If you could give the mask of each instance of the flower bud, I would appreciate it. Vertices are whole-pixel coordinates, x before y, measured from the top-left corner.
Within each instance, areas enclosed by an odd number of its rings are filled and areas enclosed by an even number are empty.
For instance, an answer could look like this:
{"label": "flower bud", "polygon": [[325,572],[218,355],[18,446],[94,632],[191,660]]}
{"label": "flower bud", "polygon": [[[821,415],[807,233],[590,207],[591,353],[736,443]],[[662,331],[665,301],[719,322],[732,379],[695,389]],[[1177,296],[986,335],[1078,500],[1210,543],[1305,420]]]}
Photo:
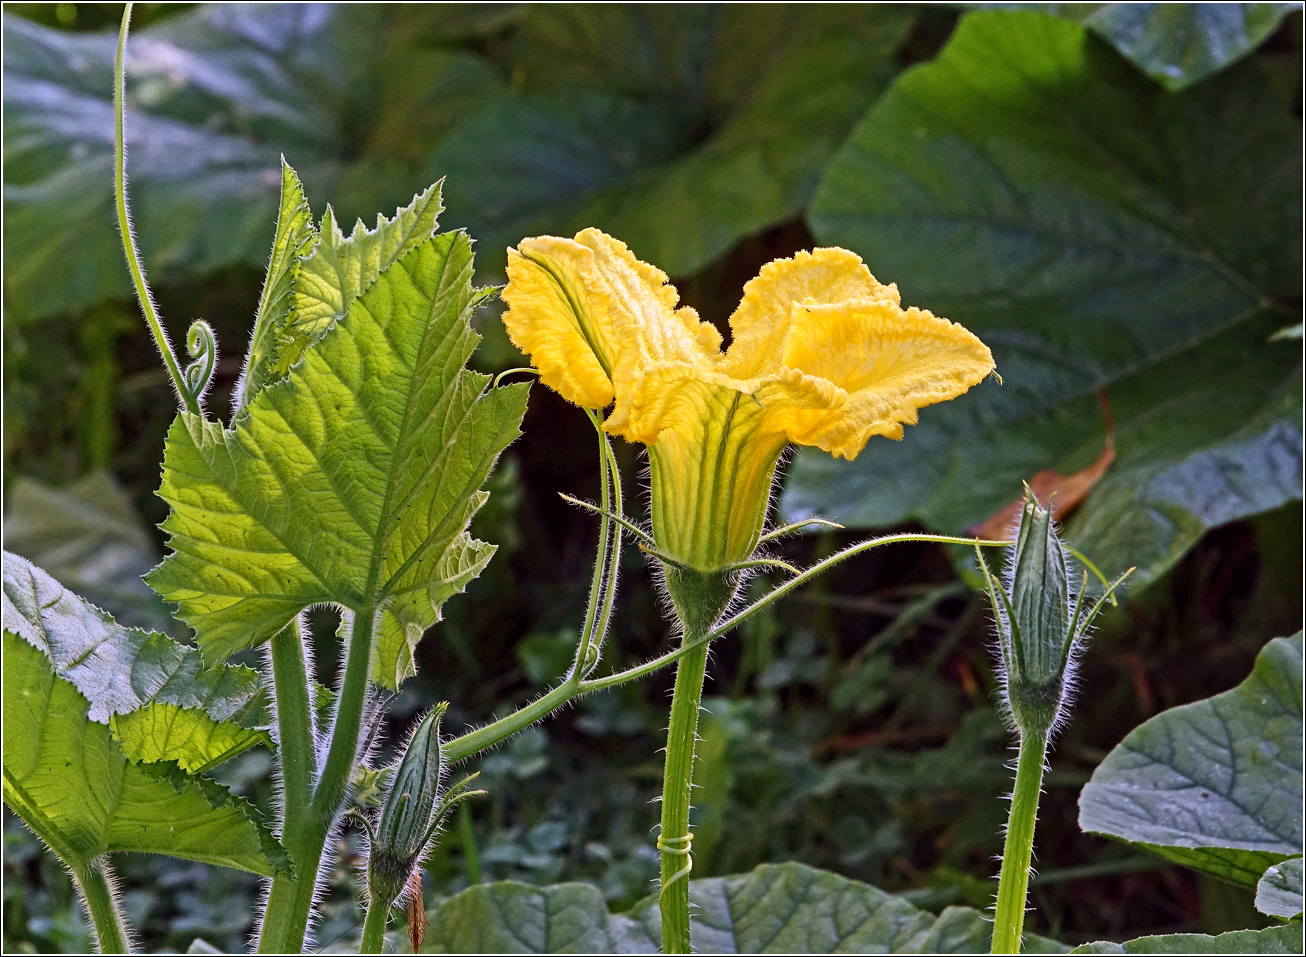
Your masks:
{"label": "flower bud", "polygon": [[1106,594],[1086,613],[1081,606],[1084,595],[1071,593],[1069,560],[1051,515],[1027,490],[1017,538],[1010,550],[1007,581],[999,584],[985,570],[992,600],[1001,661],[1005,675],[1003,698],[1021,735],[1047,736],[1056,729],[1068,711],[1075,658],[1093,617],[1124,577],[1108,587]]}
{"label": "flower bud", "polygon": [[432,820],[440,800],[440,785],[444,770],[439,731],[440,719],[449,705],[442,703],[429,712],[416,729],[395,774],[381,812],[368,860],[368,882],[373,894],[389,906],[399,897],[409,880],[430,836]]}

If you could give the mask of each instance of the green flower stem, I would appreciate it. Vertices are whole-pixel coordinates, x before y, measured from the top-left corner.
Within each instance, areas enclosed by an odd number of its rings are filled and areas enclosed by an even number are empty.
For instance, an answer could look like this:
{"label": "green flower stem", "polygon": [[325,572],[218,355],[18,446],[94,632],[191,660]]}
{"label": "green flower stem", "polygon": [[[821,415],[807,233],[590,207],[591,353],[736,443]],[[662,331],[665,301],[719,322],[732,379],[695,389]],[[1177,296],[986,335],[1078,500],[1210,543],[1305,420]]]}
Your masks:
{"label": "green flower stem", "polygon": [[[288,809],[283,841],[292,858],[295,870],[293,875],[278,875],[273,881],[259,936],[258,953],[300,953],[311,913],[315,887],[325,843],[345,797],[356,756],[368,683],[368,673],[376,613],[368,608],[354,615],[344,673],[336,705],[335,719],[326,761],[311,799],[299,805],[300,814]],[[288,673],[294,669],[289,661],[284,661],[282,671],[277,671],[277,651],[274,647],[274,678],[286,677],[288,687],[296,680]],[[290,719],[298,727],[290,733],[299,734],[304,722]],[[278,682],[277,690],[279,702],[283,686]]]}
{"label": "green flower stem", "polygon": [[[598,432],[601,488],[601,508],[604,515],[600,528],[600,535],[585,622],[573,665],[573,672],[584,673],[590,644],[595,639],[595,628],[602,602],[600,598],[610,557],[611,520],[608,516],[610,501],[610,465],[606,437],[597,418],[591,410],[586,411]],[[616,509],[619,514],[621,510],[619,504]]]}
{"label": "green flower stem", "polygon": [[367,954],[379,954],[383,952],[385,937],[385,933],[390,907],[381,901],[373,898],[369,903],[367,910],[360,947],[360,953]]}
{"label": "green flower stem", "polygon": [[1022,735],[996,903],[992,954],[1020,954],[1035,826],[1047,747],[1047,735]]}
{"label": "green flower stem", "polygon": [[680,659],[674,687],[666,751],[659,846],[661,853],[661,876],[660,905],[663,952],[669,954],[690,954],[689,873],[692,865],[689,820],[692,776],[698,719],[709,645],[687,634],[683,642],[693,648]]}
{"label": "green flower stem", "polygon": [[128,2],[125,7],[121,24],[115,64],[115,188],[118,220],[126,259],[143,313],[179,398],[187,411],[199,416],[200,408],[196,398],[187,387],[165,330],[158,318],[137,249],[128,209],[125,170],[124,104],[125,96],[125,52],[133,4]]}
{"label": "green flower stem", "polygon": [[936,535],[907,533],[867,540],[836,553],[788,580],[766,595],[756,600],[703,636],[693,639],[686,638],[679,648],[631,668],[598,678],[579,680],[574,674],[545,694],[521,709],[476,730],[452,739],[445,744],[445,753],[452,764],[494,746],[569,702],[572,698],[618,686],[654,673],[703,647],[712,640],[725,634],[775,601],[802,586],[842,561],[881,545],[912,541],[989,546],[1005,546],[1010,543]]}
{"label": "green flower stem", "polygon": [[546,716],[578,695],[584,683],[580,681],[577,673],[524,707],[485,726],[452,739],[443,744],[443,753],[450,764],[456,763],[494,746]]}
{"label": "green flower stem", "polygon": [[115,899],[111,882],[112,874],[108,860],[101,858],[82,867],[72,869],[72,875],[85,903],[95,929],[100,954],[130,954],[128,931]]}

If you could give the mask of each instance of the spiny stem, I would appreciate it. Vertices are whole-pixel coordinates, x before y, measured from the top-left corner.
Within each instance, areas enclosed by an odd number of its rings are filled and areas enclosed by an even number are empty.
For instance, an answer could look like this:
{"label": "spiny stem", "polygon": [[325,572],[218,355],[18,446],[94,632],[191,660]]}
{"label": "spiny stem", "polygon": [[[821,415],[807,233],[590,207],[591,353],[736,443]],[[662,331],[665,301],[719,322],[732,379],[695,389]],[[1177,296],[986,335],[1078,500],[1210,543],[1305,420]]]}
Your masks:
{"label": "spiny stem", "polygon": [[520,709],[483,727],[449,740],[443,744],[443,754],[452,765],[495,745],[543,718],[575,697],[583,684],[579,678],[579,673],[575,673],[551,690]]}
{"label": "spiny stem", "polygon": [[368,904],[360,947],[360,953],[367,954],[379,954],[383,952],[385,937],[385,931],[388,920],[390,907],[384,902],[374,897]]}
{"label": "spiny stem", "polygon": [[686,634],[684,642],[694,648],[680,659],[674,687],[666,751],[659,844],[661,855],[661,874],[660,905],[663,952],[669,954],[690,954],[689,875],[691,868],[689,817],[693,766],[699,713],[708,652],[707,643],[695,641],[697,637]]}
{"label": "spiny stem", "polygon": [[992,949],[993,954],[1020,954],[1036,819],[1047,747],[1047,735],[1022,735],[996,903]]}
{"label": "spiny stem", "polygon": [[101,858],[84,866],[72,869],[73,878],[93,923],[100,953],[105,954],[130,954],[129,933],[125,921],[119,910],[112,887],[112,873],[108,860]]}
{"label": "spiny stem", "polygon": [[270,647],[276,703],[281,770],[284,798],[283,830],[293,830],[292,825],[308,807],[312,796],[312,783],[316,768],[314,726],[305,653],[305,636],[300,617],[296,617],[288,626],[271,639]]}
{"label": "spiny stem", "polygon": [[118,219],[124,251],[135,289],[145,317],[183,408],[196,415],[200,414],[198,400],[187,387],[164,328],[157,315],[138,252],[128,208],[125,169],[125,147],[124,124],[125,100],[125,52],[133,4],[128,2],[125,7],[121,24],[115,63],[115,187]]}
{"label": "spiny stem", "polygon": [[483,727],[445,742],[445,753],[451,762],[456,762],[494,746],[560,707],[575,697],[615,687],[651,674],[679,660],[712,640],[729,632],[748,618],[840,562],[877,546],[908,541],[942,542],[990,547],[1007,546],[1006,542],[910,533],[886,536],[859,543],[832,555],[779,586],[715,627],[704,636],[684,641],[680,647],[637,666],[599,678],[580,680],[574,674],[528,705]]}
{"label": "spiny stem", "polygon": [[318,816],[328,821],[333,820],[345,798],[349,780],[355,765],[361,727],[362,714],[367,696],[371,650],[379,611],[369,606],[358,610],[353,617],[345,668],[337,699],[330,744],[321,775],[313,792],[312,807]]}
{"label": "spiny stem", "polygon": [[283,837],[296,869],[293,876],[278,875],[273,881],[259,935],[258,948],[259,953],[298,953],[302,948],[308,925],[319,867],[328,834],[335,822],[346,795],[357,752],[367,688],[371,649],[377,615],[373,609],[366,608],[352,615],[352,625],[345,668],[337,699],[334,723],[326,760],[310,801],[303,806],[302,817],[294,831],[287,830]]}

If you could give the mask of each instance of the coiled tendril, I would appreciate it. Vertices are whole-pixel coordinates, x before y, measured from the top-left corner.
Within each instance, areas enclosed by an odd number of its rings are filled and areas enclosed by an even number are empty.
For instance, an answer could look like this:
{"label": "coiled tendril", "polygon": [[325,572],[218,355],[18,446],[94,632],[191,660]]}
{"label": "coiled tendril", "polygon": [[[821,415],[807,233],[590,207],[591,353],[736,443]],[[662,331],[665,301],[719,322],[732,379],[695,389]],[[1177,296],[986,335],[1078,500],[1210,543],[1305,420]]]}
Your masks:
{"label": "coiled tendril", "polygon": [[210,386],[217,362],[217,345],[214,333],[210,325],[203,320],[196,320],[189,328],[186,341],[188,354],[194,361],[185,368],[183,375],[185,390],[196,404],[200,403],[204,394]]}

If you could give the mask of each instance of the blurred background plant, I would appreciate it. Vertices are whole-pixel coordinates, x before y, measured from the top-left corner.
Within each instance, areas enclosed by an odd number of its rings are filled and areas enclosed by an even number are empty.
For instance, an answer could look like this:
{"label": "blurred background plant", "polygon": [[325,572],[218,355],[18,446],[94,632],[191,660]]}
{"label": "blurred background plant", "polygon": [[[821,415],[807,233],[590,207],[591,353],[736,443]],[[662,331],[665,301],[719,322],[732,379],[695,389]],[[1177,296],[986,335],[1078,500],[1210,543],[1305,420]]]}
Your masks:
{"label": "blurred background plant", "polygon": [[[138,232],[166,321],[209,320],[224,348],[209,409],[226,418],[270,245],[282,152],[341,219],[399,204],[444,175],[445,225],[466,226],[478,243],[481,281],[501,282],[505,247],[526,235],[602,227],[670,271],[689,304],[720,326],[761,263],[818,244],[847,245],[910,300],[965,324],[991,343],[1006,384],[987,383],[853,464],[798,455],[780,505],[787,518],[821,513],[856,528],[997,529],[1025,479],[1057,497],[1069,540],[1111,574],[1141,567],[1126,604],[1108,615],[1083,665],[1085,695],[1047,779],[1028,929],[1072,940],[1259,925],[1250,894],[1078,831],[1075,796],[1107,751],[1145,717],[1236,685],[1266,639],[1301,627],[1301,31],[1299,4],[1047,4],[1014,12],[928,5],[142,5],[128,60],[128,135]],[[984,608],[965,556],[934,547],[897,546],[856,559],[715,647],[697,797],[695,877],[744,871],[763,861],[803,860],[904,894],[925,908],[990,902],[1010,753],[993,702]],[[138,579],[161,555],[158,461],[175,404],[131,297],[111,210],[111,64],[119,4],[6,4],[4,19],[4,542],[128,623],[162,628],[167,613]],[[477,880],[592,881],[617,910],[646,895],[657,872],[652,827],[669,674],[585,700],[487,758],[481,767],[490,796],[453,823],[426,870],[431,903]],[[424,706],[450,699],[449,729],[537,692],[566,667],[582,614],[595,522],[556,497],[597,491],[588,422],[547,390],[535,390],[521,440],[509,452],[475,532],[502,550],[420,649],[426,661],[394,707],[395,738]],[[243,947],[255,881],[196,865],[136,858],[122,867],[130,913],[151,948]],[[5,951],[83,951],[89,939],[67,880],[5,811]],[[656,598],[631,551],[608,658],[631,663],[666,648]],[[356,923],[348,838],[319,941],[346,933]],[[265,756],[253,753],[225,768],[229,785],[262,804],[271,790]],[[489,306],[476,362],[487,371],[521,364]],[[786,558],[809,562],[854,539],[851,530],[789,543]],[[317,661],[334,668],[333,628],[321,626]],[[620,447],[631,494],[643,464]]]}

